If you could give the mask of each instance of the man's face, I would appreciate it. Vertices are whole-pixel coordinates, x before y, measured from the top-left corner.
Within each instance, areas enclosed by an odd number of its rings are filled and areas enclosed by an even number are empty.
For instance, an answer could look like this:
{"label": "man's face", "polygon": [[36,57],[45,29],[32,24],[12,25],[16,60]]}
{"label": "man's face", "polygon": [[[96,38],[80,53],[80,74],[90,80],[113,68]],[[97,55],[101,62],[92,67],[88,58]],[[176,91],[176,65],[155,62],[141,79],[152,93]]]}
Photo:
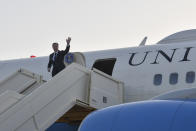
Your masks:
{"label": "man's face", "polygon": [[54,51],[56,51],[54,52],[58,51],[58,43],[54,43],[52,46]]}

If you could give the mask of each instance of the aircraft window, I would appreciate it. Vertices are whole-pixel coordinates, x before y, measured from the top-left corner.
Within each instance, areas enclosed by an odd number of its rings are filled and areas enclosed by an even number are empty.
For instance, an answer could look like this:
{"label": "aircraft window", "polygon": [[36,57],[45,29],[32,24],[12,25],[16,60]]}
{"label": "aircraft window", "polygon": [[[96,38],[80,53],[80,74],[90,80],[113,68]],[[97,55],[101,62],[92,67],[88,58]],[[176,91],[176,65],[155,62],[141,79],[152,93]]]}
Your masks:
{"label": "aircraft window", "polygon": [[170,81],[169,81],[171,85],[177,84],[178,80],[178,73],[174,73],[170,74]]}
{"label": "aircraft window", "polygon": [[162,75],[160,74],[156,74],[154,77],[154,85],[159,86],[157,85],[161,85],[162,81]]}
{"label": "aircraft window", "polygon": [[195,72],[191,71],[189,72],[187,72],[186,75],[186,82],[189,83],[193,83],[195,80]]}

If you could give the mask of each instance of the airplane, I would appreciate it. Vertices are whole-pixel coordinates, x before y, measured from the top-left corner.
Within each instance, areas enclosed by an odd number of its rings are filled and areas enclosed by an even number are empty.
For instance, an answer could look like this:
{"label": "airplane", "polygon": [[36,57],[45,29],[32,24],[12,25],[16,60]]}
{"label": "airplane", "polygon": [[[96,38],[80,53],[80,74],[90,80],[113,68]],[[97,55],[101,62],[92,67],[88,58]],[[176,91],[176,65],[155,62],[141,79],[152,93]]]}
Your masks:
{"label": "airplane", "polygon": [[[111,76],[120,81],[124,82],[124,98],[123,102],[127,103],[148,100],[156,96],[176,90],[181,89],[188,89],[195,86],[196,82],[195,81],[196,63],[195,59],[196,53],[196,30],[185,30],[187,31],[178,32],[167,37],[163,39],[154,45],[145,45],[147,37],[141,42],[140,46],[134,47],[115,49],[106,50],[89,52],[81,52],[71,53],[71,56],[78,56],[78,62],[89,69],[95,68]],[[14,60],[0,61],[0,81],[7,77],[18,69],[23,68],[35,73],[42,75],[44,80],[48,81],[52,79],[51,75],[47,70],[48,56],[40,57],[21,59]],[[129,109],[129,104],[127,104],[127,105]],[[130,107],[132,108],[132,104]]]}
{"label": "airplane", "polygon": [[[144,101],[127,103],[108,107],[94,112],[87,116],[82,122],[80,126],[78,131],[109,131],[120,131],[118,130],[128,131],[132,130],[137,131],[190,131],[195,131],[196,129],[195,123],[196,117],[195,118],[196,112],[195,110],[196,106],[196,89],[194,84],[189,87],[190,88],[180,89],[181,86],[188,87],[182,84],[177,85],[180,87],[176,90],[170,91],[151,98],[151,100],[146,100]],[[167,75],[168,77],[167,82],[174,85],[181,81],[188,84],[193,82],[195,78],[194,71],[194,63],[191,68],[186,64],[178,67],[177,62],[181,62],[192,61],[188,57],[190,49],[196,47],[188,43],[195,43],[194,38],[190,39],[190,35],[194,36],[193,30],[190,31],[180,32],[166,38],[166,42],[171,41],[178,44],[185,44],[189,46],[185,52],[183,59],[175,61],[176,63],[176,69],[170,69],[171,67],[169,66],[162,69],[161,72],[166,71]],[[157,62],[158,56],[160,52],[170,62],[172,62],[175,51],[180,48],[173,48],[173,53],[171,53],[171,58],[167,57],[165,53],[161,52],[162,50],[159,49],[155,59],[154,62],[149,63],[151,64],[160,64],[160,62]],[[176,73],[175,75],[180,74],[185,75],[181,77],[184,79],[172,80],[172,72],[169,76],[168,70]],[[153,82],[156,86],[162,83],[162,79],[158,80],[160,78],[155,78]],[[142,62],[134,65],[137,66],[142,64],[149,52],[147,51]],[[173,39],[179,35],[180,36],[180,40]],[[189,37],[185,36],[184,32],[189,33]],[[134,66],[132,62],[133,57],[130,59],[133,66]],[[168,88],[167,83],[164,87]],[[164,41],[160,41],[160,43],[164,43]],[[132,57],[136,54],[132,53]],[[193,71],[185,71],[190,69]],[[159,73],[158,77],[162,77]],[[188,75],[190,75],[191,79],[190,80]],[[190,41],[186,41],[189,39]],[[192,72],[191,74],[188,73]]]}

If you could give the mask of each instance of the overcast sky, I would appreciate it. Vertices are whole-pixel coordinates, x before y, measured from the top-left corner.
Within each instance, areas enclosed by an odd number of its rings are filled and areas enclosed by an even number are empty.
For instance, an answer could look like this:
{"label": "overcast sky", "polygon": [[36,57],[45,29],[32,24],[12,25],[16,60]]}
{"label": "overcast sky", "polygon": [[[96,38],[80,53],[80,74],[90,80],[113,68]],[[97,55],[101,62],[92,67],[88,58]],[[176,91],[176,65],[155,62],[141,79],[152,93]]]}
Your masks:
{"label": "overcast sky", "polygon": [[165,37],[176,32],[189,29],[196,29],[196,0],[0,0],[0,42],[1,46],[0,51],[0,60],[8,59],[23,58],[31,56],[29,55],[44,56],[49,55],[52,51],[51,46],[52,42],[59,42],[60,46],[60,49],[64,49],[66,45],[65,41],[66,37],[70,36],[72,37],[71,46],[71,51],[82,51],[80,52],[89,51],[137,46],[145,36],[148,36],[147,44],[153,44]]}

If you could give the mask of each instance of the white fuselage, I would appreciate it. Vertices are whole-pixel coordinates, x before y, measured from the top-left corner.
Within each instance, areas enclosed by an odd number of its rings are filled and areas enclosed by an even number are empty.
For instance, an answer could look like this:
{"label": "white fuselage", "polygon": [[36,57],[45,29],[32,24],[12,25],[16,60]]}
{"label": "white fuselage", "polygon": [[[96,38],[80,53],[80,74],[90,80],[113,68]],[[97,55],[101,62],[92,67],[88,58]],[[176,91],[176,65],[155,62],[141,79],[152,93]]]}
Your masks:
{"label": "white fuselage", "polygon": [[[196,72],[196,42],[192,42],[194,43],[174,44],[156,45],[127,48],[107,50],[104,51],[86,52],[82,54],[85,56],[87,68],[91,68],[96,60],[101,59],[116,58],[116,63],[115,63],[112,76],[117,79],[124,82],[125,86],[124,91],[124,101],[127,102],[143,100],[149,99],[153,97],[172,90],[177,89],[188,88],[196,86],[195,77],[193,82],[189,83],[188,84],[186,80],[187,72]],[[51,79],[51,74],[47,71],[48,57],[38,57],[40,58],[22,59],[16,60],[0,61],[0,81],[14,72],[21,68],[23,68],[38,74],[42,75],[45,80]],[[154,78],[157,74],[163,78],[158,80],[158,85],[155,84]],[[172,82],[170,74],[174,73],[174,79]]]}

